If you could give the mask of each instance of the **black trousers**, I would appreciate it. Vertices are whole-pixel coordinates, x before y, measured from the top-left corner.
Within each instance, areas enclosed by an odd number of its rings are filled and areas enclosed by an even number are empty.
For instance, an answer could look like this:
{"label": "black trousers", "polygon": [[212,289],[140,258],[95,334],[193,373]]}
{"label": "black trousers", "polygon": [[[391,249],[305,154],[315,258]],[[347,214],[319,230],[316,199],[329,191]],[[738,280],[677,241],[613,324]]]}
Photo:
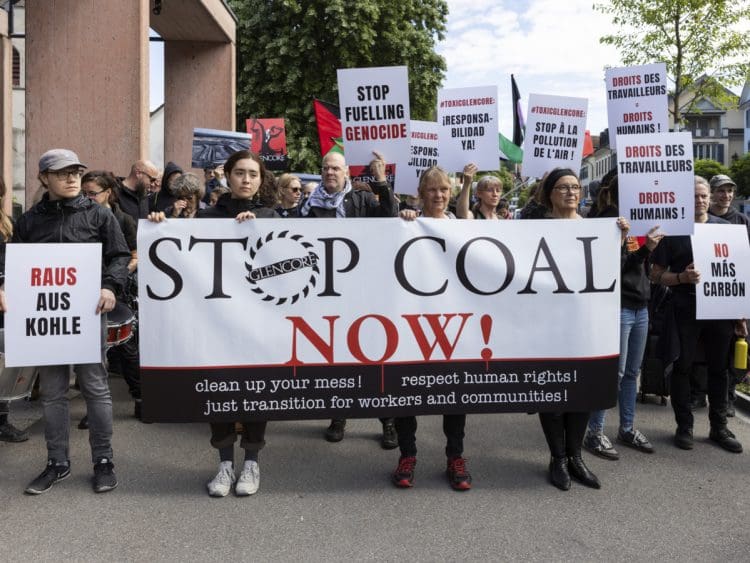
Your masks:
{"label": "black trousers", "polygon": [[540,421],[551,455],[556,458],[580,456],[582,445],[590,414],[586,412],[544,412],[539,414]]}
{"label": "black trousers", "polygon": [[[258,451],[265,446],[265,434],[267,421],[247,421],[242,423],[243,429],[240,445],[243,449],[253,451]],[[211,445],[217,449],[221,449],[232,446],[236,442],[235,422],[217,422],[215,423],[210,423],[211,431]]]}
{"label": "black trousers", "polygon": [[[457,457],[462,455],[463,451],[463,443],[466,418],[466,414],[460,414],[456,415],[443,415],[443,431],[447,439],[445,451],[447,457]],[[416,441],[417,419],[413,416],[408,417],[397,417],[394,419],[401,456],[406,457],[412,457],[417,455]]]}
{"label": "black trousers", "polygon": [[702,338],[707,368],[707,392],[709,404],[709,420],[712,427],[721,428],[726,426],[726,415],[728,386],[727,373],[732,336],[734,332],[733,320],[695,320],[695,307],[688,305],[675,307],[675,315],[680,343],[680,355],[675,364],[675,368],[671,378],[670,395],[677,426],[684,429],[692,429],[694,419],[690,407],[691,387],[690,378],[698,340]]}
{"label": "black trousers", "polygon": [[138,342],[137,338],[134,337],[126,342],[112,348],[108,352],[108,361],[124,379],[128,386],[131,396],[135,399],[140,399],[141,395],[140,374]]}

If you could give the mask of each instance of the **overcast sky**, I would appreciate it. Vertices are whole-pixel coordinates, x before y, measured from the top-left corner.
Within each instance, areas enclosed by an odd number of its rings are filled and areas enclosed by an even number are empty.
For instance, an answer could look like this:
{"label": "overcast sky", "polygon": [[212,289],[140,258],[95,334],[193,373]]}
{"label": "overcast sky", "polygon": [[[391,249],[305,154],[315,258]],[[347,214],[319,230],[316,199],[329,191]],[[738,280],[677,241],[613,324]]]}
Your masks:
{"label": "overcast sky", "polygon": [[510,75],[514,73],[521,95],[525,115],[529,93],[550,94],[589,98],[588,129],[595,135],[607,127],[604,70],[605,66],[620,66],[620,59],[613,48],[599,44],[599,38],[613,29],[607,17],[592,10],[592,0],[448,0],[450,10],[447,37],[437,49],[446,59],[448,68],[444,87],[449,88],[473,85],[498,85],[500,130],[510,139],[512,132],[512,117]]}

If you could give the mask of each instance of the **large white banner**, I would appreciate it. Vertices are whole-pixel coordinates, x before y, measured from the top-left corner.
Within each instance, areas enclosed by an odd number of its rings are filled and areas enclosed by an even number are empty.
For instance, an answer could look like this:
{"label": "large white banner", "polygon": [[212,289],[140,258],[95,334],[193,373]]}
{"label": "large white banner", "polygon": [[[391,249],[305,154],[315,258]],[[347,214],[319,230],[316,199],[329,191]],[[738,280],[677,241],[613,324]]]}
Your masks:
{"label": "large white banner", "polygon": [[395,163],[401,154],[409,152],[410,140],[409,132],[410,116],[408,81],[408,71],[406,66],[341,69],[337,70],[339,94],[340,115],[346,160],[350,164],[367,164],[374,158],[373,151],[380,152],[387,163]]}
{"label": "large white banner", "polygon": [[578,221],[449,221],[426,219],[409,222],[395,219],[258,220],[241,223],[231,220],[168,221],[159,225],[141,221],[139,228],[140,340],[145,406],[149,418],[157,420],[192,420],[250,418],[313,418],[453,412],[485,412],[537,410],[588,410],[614,405],[619,334],[619,232],[614,219]]}
{"label": "large white banner", "polygon": [[436,122],[430,122],[411,120],[411,144],[409,153],[403,156],[397,161],[394,190],[397,194],[417,195],[417,191],[420,175],[427,169],[438,164],[438,127]]}
{"label": "large white banner", "polygon": [[545,173],[557,167],[569,168],[577,172],[580,168],[581,164],[586,125],[588,100],[584,98],[567,97],[550,95],[530,94],[525,137],[524,139],[522,168],[524,176],[541,178]]}
{"label": "large white banner", "polygon": [[457,172],[462,170],[466,164],[473,163],[477,165],[479,170],[493,171],[499,168],[498,124],[497,111],[497,86],[480,86],[466,88],[444,89],[438,91],[438,104],[437,111],[439,131],[439,165],[449,172]]}
{"label": "large white banner", "polygon": [[701,274],[700,280],[696,287],[696,319],[750,319],[750,298],[747,293],[747,289],[750,284],[750,248],[746,226],[740,225],[696,224],[691,240],[695,267]]}
{"label": "large white banner", "polygon": [[610,147],[616,147],[617,135],[647,134],[669,132],[666,67],[666,63],[654,63],[645,65],[626,67],[610,68],[606,70],[605,75]]}
{"label": "large white banner", "polygon": [[642,135],[622,135],[618,137],[617,151],[619,195],[619,214],[628,219],[631,226],[630,233],[635,236],[645,235],[652,227],[659,225],[667,235],[688,235],[693,233],[694,221],[694,173],[692,151],[692,139],[689,132],[677,132]]}
{"label": "large white banner", "polygon": [[5,287],[8,309],[5,315],[5,365],[9,367],[93,363],[101,361],[101,334],[100,317],[96,313],[101,287],[101,243],[31,244],[12,243],[6,246]]}

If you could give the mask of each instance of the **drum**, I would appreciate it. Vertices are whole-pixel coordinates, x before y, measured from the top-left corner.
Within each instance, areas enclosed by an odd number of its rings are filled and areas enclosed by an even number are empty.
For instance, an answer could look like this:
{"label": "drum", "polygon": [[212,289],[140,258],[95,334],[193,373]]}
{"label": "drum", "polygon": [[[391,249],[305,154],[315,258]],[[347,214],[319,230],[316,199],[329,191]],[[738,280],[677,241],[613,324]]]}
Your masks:
{"label": "drum", "polygon": [[4,330],[0,328],[0,401],[9,401],[24,398],[30,395],[33,387],[36,376],[36,367],[5,367],[4,340]]}
{"label": "drum", "polygon": [[107,338],[106,349],[117,346],[126,342],[133,337],[133,323],[135,318],[133,313],[127,305],[118,301],[114,309],[107,314]]}

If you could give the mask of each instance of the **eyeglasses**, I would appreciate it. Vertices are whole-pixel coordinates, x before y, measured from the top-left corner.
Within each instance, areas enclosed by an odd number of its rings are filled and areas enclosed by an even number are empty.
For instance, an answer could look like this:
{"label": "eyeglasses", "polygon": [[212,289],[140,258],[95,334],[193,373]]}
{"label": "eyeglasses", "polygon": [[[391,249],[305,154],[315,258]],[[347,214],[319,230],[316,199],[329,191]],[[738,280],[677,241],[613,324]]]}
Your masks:
{"label": "eyeglasses", "polygon": [[86,197],[93,198],[107,191],[108,190],[101,190],[99,191],[85,191],[84,194]]}
{"label": "eyeglasses", "polygon": [[552,188],[562,193],[578,193],[581,189],[581,185],[557,185]]}
{"label": "eyeglasses", "polygon": [[141,174],[146,175],[149,179],[150,183],[156,183],[158,179],[158,177],[154,177],[150,175],[146,172],[141,170],[137,171]]}
{"label": "eyeglasses", "polygon": [[84,170],[80,168],[73,169],[66,169],[55,171],[48,171],[52,174],[59,180],[67,180],[70,176],[74,179],[80,178],[83,174]]}

